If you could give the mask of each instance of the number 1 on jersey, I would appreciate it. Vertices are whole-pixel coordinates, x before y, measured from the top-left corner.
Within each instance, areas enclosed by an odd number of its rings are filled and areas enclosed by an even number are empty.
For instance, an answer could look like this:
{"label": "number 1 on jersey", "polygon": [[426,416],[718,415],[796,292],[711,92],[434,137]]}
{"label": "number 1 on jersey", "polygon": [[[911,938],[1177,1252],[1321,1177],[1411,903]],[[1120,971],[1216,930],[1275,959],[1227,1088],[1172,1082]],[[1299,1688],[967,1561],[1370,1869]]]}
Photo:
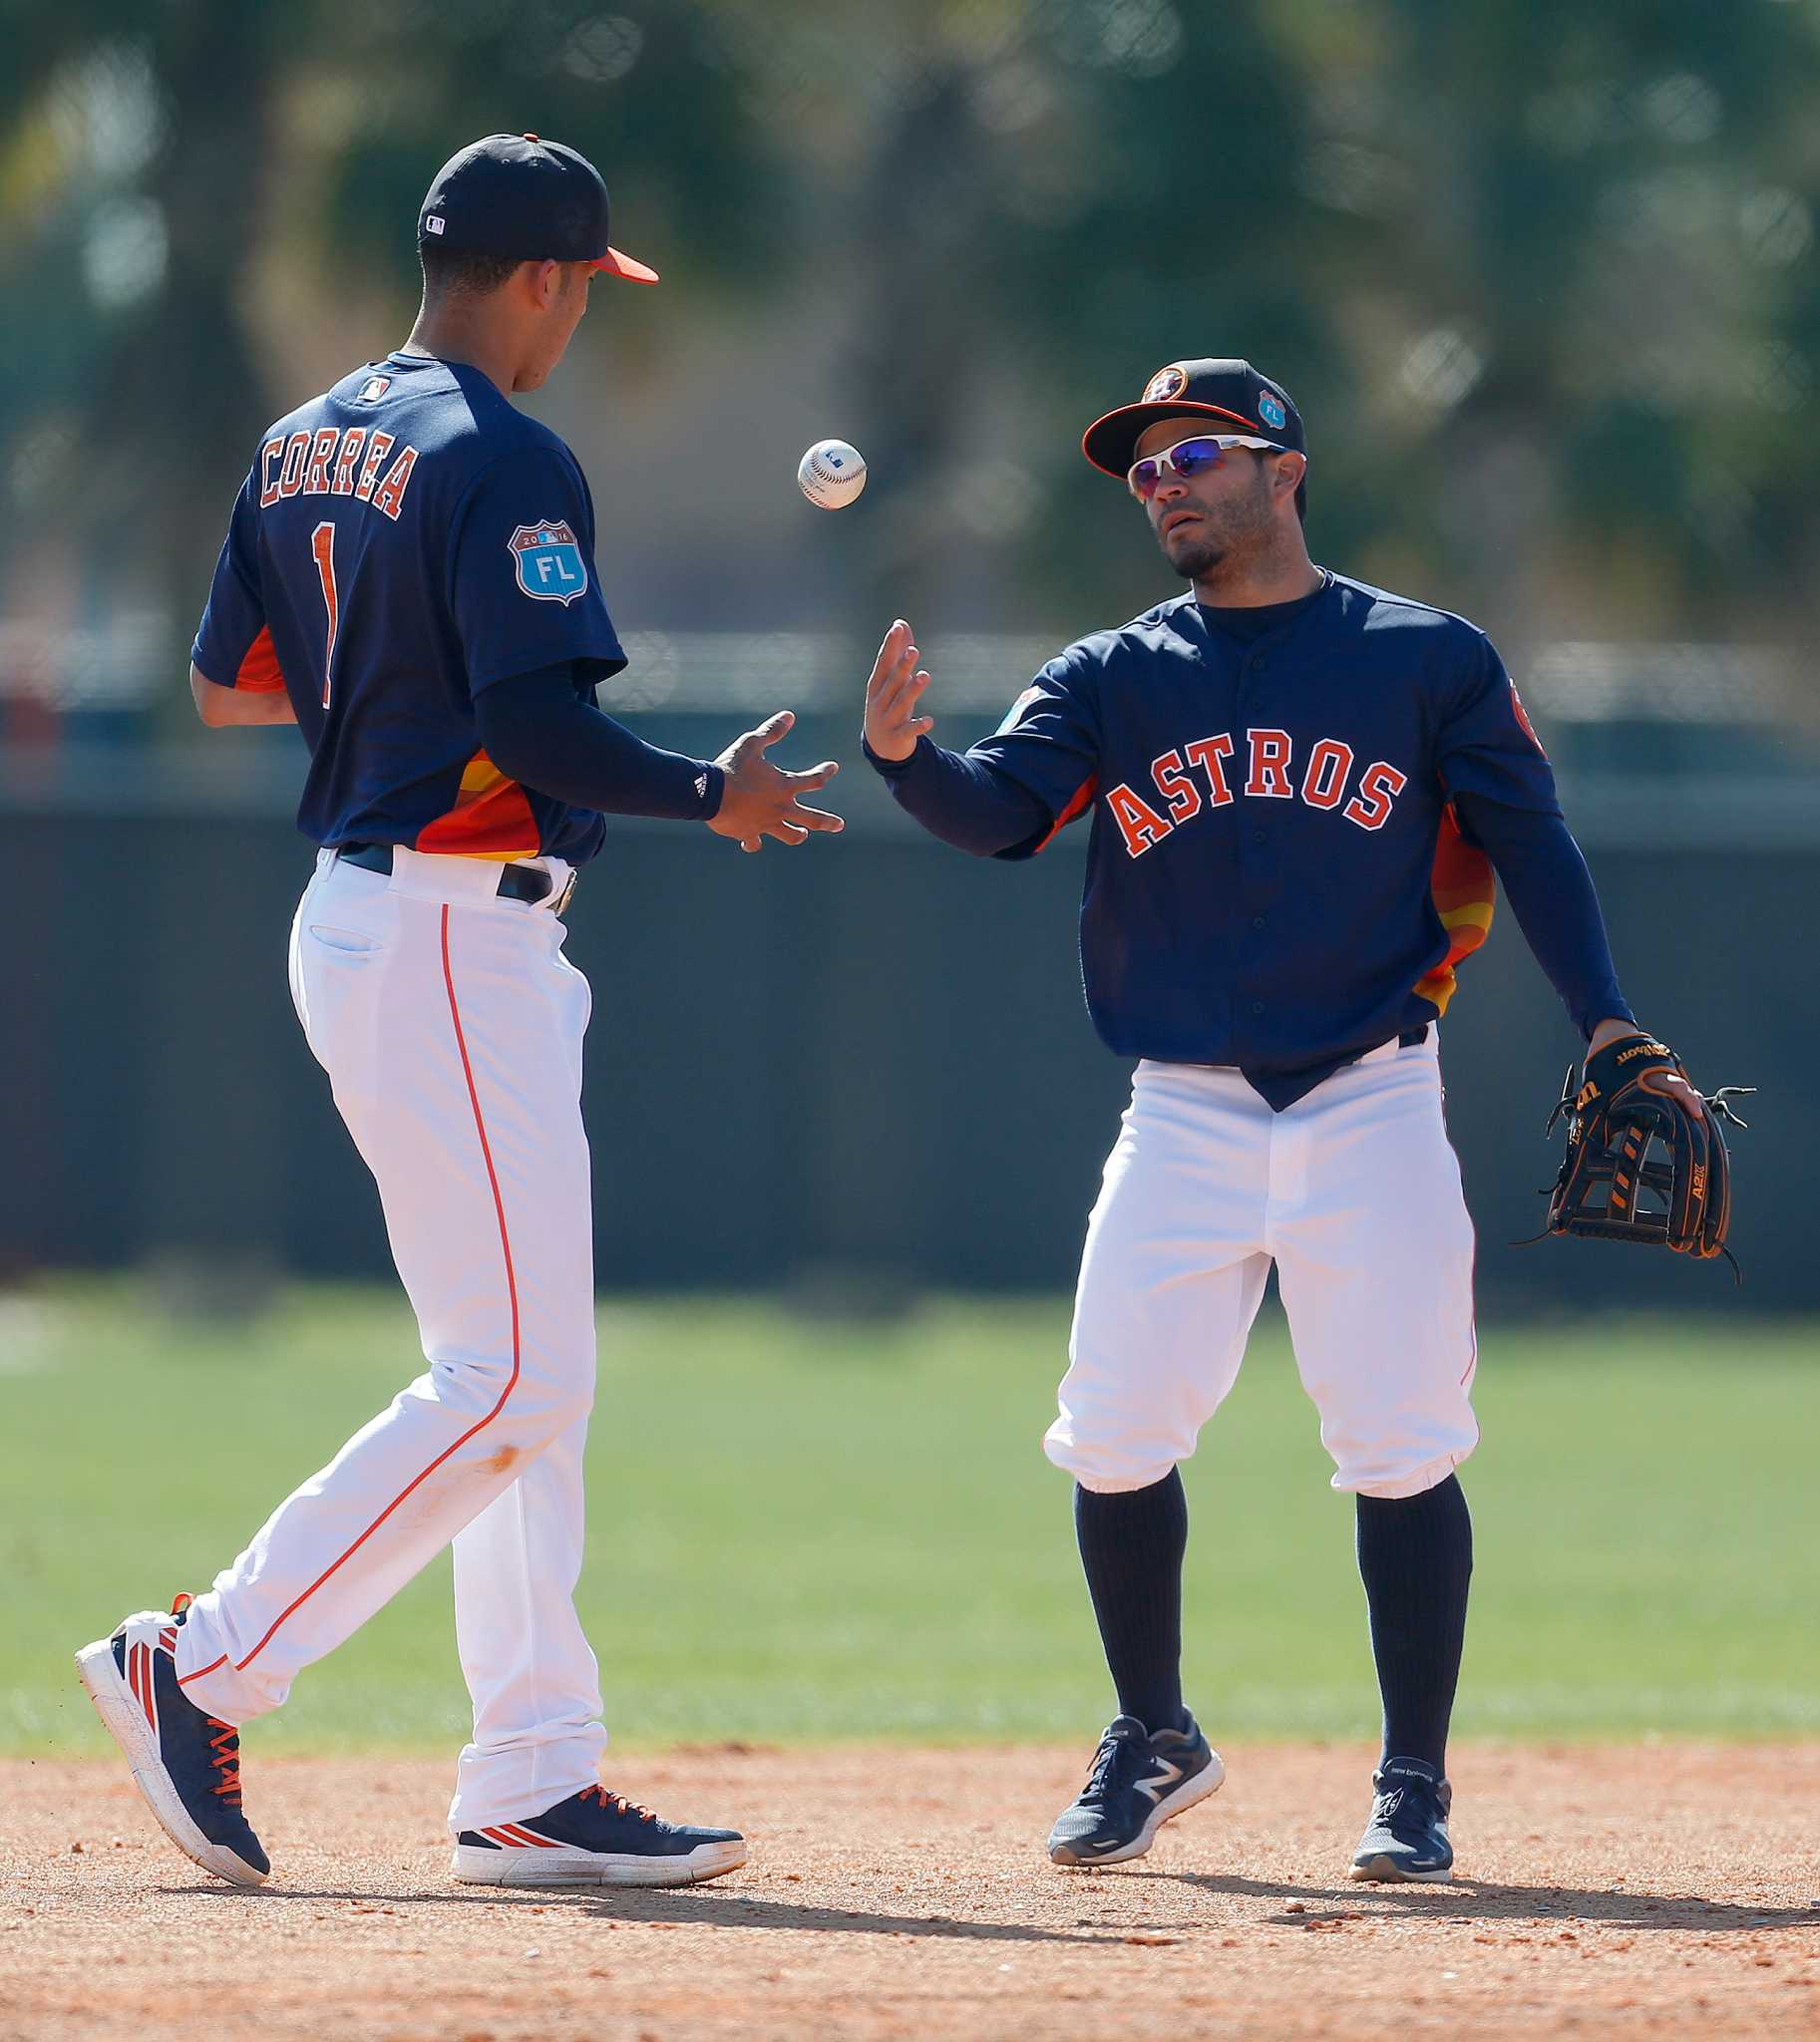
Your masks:
{"label": "number 1 on jersey", "polygon": [[335,528],[333,521],[325,520],[317,524],[311,535],[311,550],[318,572],[326,613],[326,638],[324,676],[321,701],[325,709],[329,706],[332,663],[336,644],[338,621],[338,598],[333,555]]}

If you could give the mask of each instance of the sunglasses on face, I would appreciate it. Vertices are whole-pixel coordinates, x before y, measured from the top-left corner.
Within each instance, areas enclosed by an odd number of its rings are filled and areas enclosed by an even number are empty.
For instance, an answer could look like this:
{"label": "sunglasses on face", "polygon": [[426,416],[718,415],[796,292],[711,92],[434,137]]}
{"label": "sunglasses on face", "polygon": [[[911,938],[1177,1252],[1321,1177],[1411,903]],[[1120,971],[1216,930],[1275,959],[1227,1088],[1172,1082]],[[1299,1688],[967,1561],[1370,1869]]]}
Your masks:
{"label": "sunglasses on face", "polygon": [[1279,445],[1257,437],[1222,435],[1189,438],[1156,455],[1139,460],[1128,470],[1128,485],[1133,496],[1141,503],[1148,503],[1162,483],[1165,472],[1172,470],[1185,481],[1216,470],[1223,462],[1227,449],[1240,448],[1278,453],[1284,451]]}

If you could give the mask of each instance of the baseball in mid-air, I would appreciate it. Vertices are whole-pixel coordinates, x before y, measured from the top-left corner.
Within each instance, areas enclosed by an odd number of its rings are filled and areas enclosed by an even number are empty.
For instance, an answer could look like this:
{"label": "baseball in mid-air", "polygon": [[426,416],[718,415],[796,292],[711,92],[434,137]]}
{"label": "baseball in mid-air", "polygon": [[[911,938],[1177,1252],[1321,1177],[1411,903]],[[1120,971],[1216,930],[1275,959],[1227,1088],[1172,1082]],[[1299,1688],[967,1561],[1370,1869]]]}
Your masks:
{"label": "baseball in mid-air", "polygon": [[797,480],[805,497],[820,508],[831,510],[842,509],[857,500],[867,486],[867,462],[856,448],[842,440],[830,439],[816,442],[805,452],[799,465]]}

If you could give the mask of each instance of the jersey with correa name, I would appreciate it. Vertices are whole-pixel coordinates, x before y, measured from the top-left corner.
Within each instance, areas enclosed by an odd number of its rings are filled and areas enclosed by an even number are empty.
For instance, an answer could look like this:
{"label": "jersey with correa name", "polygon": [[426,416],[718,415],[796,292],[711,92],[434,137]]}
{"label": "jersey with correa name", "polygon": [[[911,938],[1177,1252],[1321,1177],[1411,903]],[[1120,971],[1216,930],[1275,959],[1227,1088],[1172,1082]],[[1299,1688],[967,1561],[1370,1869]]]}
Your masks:
{"label": "jersey with correa name", "polygon": [[1454,814],[1455,796],[1559,816],[1553,773],[1500,658],[1483,632],[1459,616],[1328,572],[1318,592],[1278,624],[1250,641],[1228,632],[1188,594],[1072,645],[1043,668],[994,734],[969,749],[1041,801],[1051,827],[999,855],[1026,858],[1077,818],[1092,813],[1081,918],[1081,964],[1088,1005],[1101,1038],[1119,1055],[1236,1067],[1279,1111],[1347,1061],[1438,1018],[1454,992],[1458,964],[1485,939],[1495,895],[1491,863]]}
{"label": "jersey with correa name", "polygon": [[319,846],[381,841],[427,851],[505,860],[552,853],[578,864],[600,848],[602,818],[518,784],[495,768],[477,736],[475,697],[510,678],[568,664],[577,695],[591,701],[594,683],[626,664],[594,572],[594,507],[577,463],[556,434],[516,410],[483,372],[464,364],[400,352],[359,369],[267,430],[237,499],[191,658],[205,679],[242,690],[287,690],[312,756],[297,822]]}

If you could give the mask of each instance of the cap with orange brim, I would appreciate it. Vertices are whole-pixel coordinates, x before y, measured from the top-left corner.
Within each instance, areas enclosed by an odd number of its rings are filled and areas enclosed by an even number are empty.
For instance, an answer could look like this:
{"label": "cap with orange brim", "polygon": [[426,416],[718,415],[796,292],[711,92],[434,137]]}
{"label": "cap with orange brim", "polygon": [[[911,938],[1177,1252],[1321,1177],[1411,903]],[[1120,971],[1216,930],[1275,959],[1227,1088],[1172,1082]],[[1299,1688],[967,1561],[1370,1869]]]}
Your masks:
{"label": "cap with orange brim", "polygon": [[604,257],[593,260],[588,266],[595,270],[613,275],[625,280],[653,285],[659,281],[658,273],[647,265],[609,246]]}
{"label": "cap with orange brim", "polygon": [[1137,457],[1137,443],[1152,426],[1174,417],[1205,417],[1220,422],[1218,430],[1262,438],[1285,450],[1306,453],[1302,421],[1286,391],[1240,358],[1207,358],[1167,364],[1149,379],[1138,401],[1107,412],[1086,429],[1081,449],[1091,465],[1123,481]]}
{"label": "cap with orange brim", "polygon": [[588,160],[570,147],[530,134],[488,136],[459,152],[438,171],[419,211],[419,247],[437,244],[458,252],[525,260],[573,261],[629,281],[654,285],[659,279],[656,270],[611,246],[608,236],[609,204],[605,182]]}

